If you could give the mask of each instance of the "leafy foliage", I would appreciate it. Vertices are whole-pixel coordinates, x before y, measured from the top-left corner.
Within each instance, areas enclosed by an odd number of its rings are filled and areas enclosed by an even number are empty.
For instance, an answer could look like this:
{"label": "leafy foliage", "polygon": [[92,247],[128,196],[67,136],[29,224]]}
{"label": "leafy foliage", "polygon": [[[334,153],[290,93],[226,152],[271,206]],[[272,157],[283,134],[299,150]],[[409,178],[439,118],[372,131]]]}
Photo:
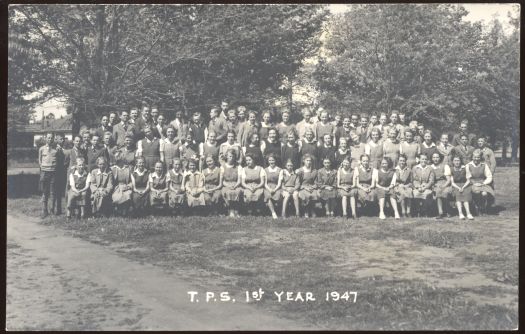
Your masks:
{"label": "leafy foliage", "polygon": [[[515,75],[519,62],[519,31],[515,37],[506,38],[495,26],[489,35],[484,34],[481,23],[470,23],[461,19],[468,13],[462,6],[447,4],[397,4],[393,5],[360,5],[342,15],[334,17],[329,26],[330,34],[326,40],[327,58],[319,63],[316,74],[321,95],[321,102],[329,108],[353,112],[389,112],[394,109],[405,111],[409,117],[424,121],[429,126],[443,130],[455,128],[458,120],[468,118],[473,126],[494,138],[503,136],[506,127],[515,121],[517,117],[507,117],[519,104],[519,81]],[[499,104],[502,99],[509,101],[508,94],[517,96],[518,105]],[[489,41],[495,38],[499,41],[495,44]],[[494,120],[499,126],[494,127]]]}
{"label": "leafy foliage", "polygon": [[[244,100],[256,105],[285,94],[279,87],[282,80],[298,71],[304,58],[316,52],[320,45],[318,34],[327,12],[322,6],[271,5],[221,6],[187,5],[160,6],[98,5],[39,6],[22,5],[11,7],[10,24],[20,51],[31,55],[32,67],[37,70],[27,80],[24,91],[31,91],[31,84],[44,88],[48,95],[65,97],[70,103],[76,120],[88,120],[118,106],[139,103],[142,99],[169,107],[180,105],[186,112],[191,108],[201,108],[217,103],[219,99],[226,96],[238,100]],[[10,61],[17,69],[14,80],[20,81],[31,68],[24,68],[14,56]],[[12,90],[22,91],[20,84]]]}

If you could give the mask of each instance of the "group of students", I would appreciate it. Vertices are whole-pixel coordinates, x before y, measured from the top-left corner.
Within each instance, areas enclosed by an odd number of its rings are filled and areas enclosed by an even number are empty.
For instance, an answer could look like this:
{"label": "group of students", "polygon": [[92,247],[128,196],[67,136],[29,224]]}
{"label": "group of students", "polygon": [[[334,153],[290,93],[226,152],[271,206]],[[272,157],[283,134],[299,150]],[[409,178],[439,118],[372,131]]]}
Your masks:
{"label": "group of students", "polygon": [[406,124],[404,114],[393,111],[387,123],[387,114],[345,116],[338,114],[331,118],[327,111],[321,109],[314,117],[309,109],[303,111],[303,119],[294,125],[289,112],[283,112],[279,123],[272,123],[272,112],[263,112],[259,123],[257,114],[242,107],[231,109],[225,101],[218,107],[211,108],[209,124],[205,126],[199,112],[194,113],[191,122],[184,121],[180,112],[169,125],[157,109],[144,105],[140,116],[137,109],[103,117],[100,126],[74,137],[72,149],[64,150],[63,136],[46,135],[46,143],[39,151],[43,197],[43,216],[47,215],[47,202],[51,197],[55,213],[61,214],[59,204],[63,195],[67,197],[67,216],[138,215],[163,211],[181,215],[203,212],[214,214],[227,213],[231,217],[268,208],[274,218],[287,216],[288,207],[293,205],[296,216],[314,217],[319,206],[330,218],[337,213],[356,218],[358,213],[379,214],[379,219],[386,219],[387,205],[395,218],[415,216],[430,216],[437,212],[438,219],[450,214],[454,205],[460,219],[473,219],[470,203],[474,203],[477,212],[483,215],[494,200],[493,176],[496,165],[493,151],[487,147],[486,138],[468,133],[468,122],[463,121],[457,134],[442,133],[436,145],[432,132],[416,121]]}

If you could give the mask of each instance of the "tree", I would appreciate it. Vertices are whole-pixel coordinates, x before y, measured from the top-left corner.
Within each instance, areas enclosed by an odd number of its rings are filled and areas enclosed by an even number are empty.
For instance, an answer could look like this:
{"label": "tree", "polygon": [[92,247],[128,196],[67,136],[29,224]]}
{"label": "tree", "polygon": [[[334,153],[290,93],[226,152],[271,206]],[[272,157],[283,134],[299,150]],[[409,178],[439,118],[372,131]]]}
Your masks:
{"label": "tree", "polygon": [[[16,35],[14,39],[27,42],[20,48],[32,51],[35,64],[35,82],[42,83],[47,95],[67,98],[75,122],[92,120],[120,105],[136,104],[143,99],[167,107],[178,104],[187,112],[209,107],[225,96],[238,100],[247,100],[257,105],[285,94],[279,85],[284,78],[293,77],[300,67],[303,59],[315,53],[319,46],[318,35],[326,13],[322,6],[270,5],[220,6],[198,5],[163,6],[92,5],[46,6],[19,5],[10,7],[9,23]],[[30,69],[25,69],[15,73],[21,76]]]}
{"label": "tree", "polygon": [[[343,15],[335,17],[329,26],[329,34],[326,45],[328,57],[320,61],[316,74],[322,103],[329,108],[355,112],[389,112],[394,109],[405,111],[409,117],[422,121],[429,126],[441,131],[455,129],[458,119],[468,118],[475,129],[486,129],[485,123],[478,122],[478,115],[491,111],[482,100],[483,94],[479,87],[480,79],[486,77],[489,66],[484,45],[482,24],[461,20],[468,13],[462,6],[447,4],[391,4],[387,5],[360,5]],[[506,128],[500,123],[500,129]]]}

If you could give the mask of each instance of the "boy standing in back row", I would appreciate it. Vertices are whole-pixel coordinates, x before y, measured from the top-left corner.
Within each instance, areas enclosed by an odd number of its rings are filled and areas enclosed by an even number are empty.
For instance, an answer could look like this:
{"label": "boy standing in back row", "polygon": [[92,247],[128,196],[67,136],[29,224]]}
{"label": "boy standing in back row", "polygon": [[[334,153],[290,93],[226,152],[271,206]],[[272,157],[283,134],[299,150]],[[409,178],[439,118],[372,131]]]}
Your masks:
{"label": "boy standing in back row", "polygon": [[55,201],[55,187],[56,173],[57,155],[57,151],[54,145],[54,135],[51,133],[47,133],[45,137],[45,145],[39,148],[38,158],[40,170],[40,188],[42,192],[42,212],[41,217],[44,218],[48,215],[48,202],[50,198],[53,204]]}

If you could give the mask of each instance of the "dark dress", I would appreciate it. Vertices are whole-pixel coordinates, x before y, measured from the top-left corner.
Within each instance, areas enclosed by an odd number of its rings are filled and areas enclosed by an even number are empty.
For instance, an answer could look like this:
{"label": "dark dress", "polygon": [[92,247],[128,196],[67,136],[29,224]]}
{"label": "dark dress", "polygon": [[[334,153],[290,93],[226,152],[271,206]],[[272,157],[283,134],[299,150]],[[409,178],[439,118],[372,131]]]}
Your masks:
{"label": "dark dress", "polygon": [[[319,190],[319,197],[323,200],[335,199],[337,196],[337,189],[336,184],[337,174],[336,170],[332,169],[328,170],[324,168],[318,170],[317,177],[317,186]],[[328,186],[333,189],[327,189]]]}
{"label": "dark dress", "polygon": [[[356,167],[354,173],[358,180],[360,185],[366,187],[364,188],[368,188],[371,186],[372,182],[373,169],[370,166],[368,170],[366,170],[361,166]],[[357,187],[353,189],[353,195],[359,202],[363,203],[368,202],[372,202],[376,200],[376,192],[373,188],[369,193],[364,190]]]}
{"label": "dark dress", "polygon": [[255,163],[256,165],[261,166],[262,166],[264,162],[264,158],[262,152],[260,148],[260,146],[252,146],[248,145],[246,148],[246,155],[250,154],[251,155],[254,157]]}
{"label": "dark dress", "polygon": [[[176,173],[172,168],[169,172],[170,188],[168,192],[169,206],[173,208],[181,205],[185,203],[185,193],[182,189],[182,184],[184,176],[182,172]],[[175,190],[170,189],[174,187]]]}
{"label": "dark dress", "polygon": [[328,147],[325,146],[325,145],[321,145],[323,146],[318,147],[318,155],[317,155],[320,168],[323,166],[323,162],[325,158],[329,159],[331,163],[331,166],[333,169],[336,163],[336,148],[332,146]]}
{"label": "dark dress", "polygon": [[[149,203],[149,194],[148,192],[141,194],[134,192],[133,191],[132,196],[132,200],[133,206],[135,210],[139,210],[147,207]],[[147,186],[149,178],[149,173],[146,169],[141,176],[135,169],[132,174],[135,181],[135,185],[136,189],[143,191]]]}
{"label": "dark dress", "polygon": [[[212,170],[208,168],[204,169],[202,173],[204,176],[204,187],[206,190],[215,188],[219,185],[220,177],[220,168],[216,167]],[[206,205],[217,204],[221,198],[221,190],[219,189],[212,192],[213,193],[208,193],[204,192],[203,194],[204,200]]]}
{"label": "dark dress", "polygon": [[[466,170],[465,166],[461,166],[459,170],[454,167],[451,168],[451,172],[453,181],[456,186],[462,187],[467,181],[466,174]],[[453,187],[452,193],[456,201],[463,202],[469,202],[472,200],[471,185],[468,185],[461,193],[457,188]]]}
{"label": "dark dress", "polygon": [[304,168],[300,168],[297,173],[300,181],[299,198],[307,205],[310,201],[314,201],[318,200],[319,196],[317,185],[317,170],[313,169],[313,167],[310,171],[306,171]]}
{"label": "dark dress", "polygon": [[308,142],[304,139],[302,139],[301,142],[300,155],[301,153],[301,160],[307,154],[311,155],[313,161],[312,167],[317,169],[318,165],[318,148],[317,143],[316,141]]}
{"label": "dark dress", "polygon": [[[152,207],[163,208],[168,204],[168,191],[160,191],[167,188],[168,178],[166,174],[164,173],[160,176],[155,173],[151,173],[149,178],[151,182],[150,189],[150,203]],[[156,189],[158,191],[152,191]]]}
{"label": "dark dress", "polygon": [[142,145],[142,155],[145,160],[145,168],[152,172],[154,171],[155,163],[160,161],[160,144],[159,140],[155,138],[150,142],[146,139],[141,139]]}
{"label": "dark dress", "polygon": [[395,170],[396,176],[396,185],[394,189],[396,197],[399,202],[405,199],[409,198],[413,198],[412,179],[412,170],[408,166],[401,170],[398,165]]}
{"label": "dark dress", "polygon": [[[381,168],[377,169],[378,177],[377,181],[379,186],[385,187],[389,187],[395,174],[394,170],[392,169],[386,172],[383,172]],[[394,189],[392,188],[387,191],[383,189],[379,188],[376,189],[378,199],[379,198],[385,198],[388,196],[393,196],[394,194]]]}
{"label": "dark dress", "polygon": [[268,164],[267,159],[270,154],[274,155],[276,159],[276,165],[280,167],[282,167],[281,151],[281,142],[277,141],[273,143],[271,143],[267,140],[265,140],[265,149],[263,154],[264,160],[263,166],[268,168]]}
{"label": "dark dress", "polygon": [[301,163],[300,161],[301,157],[300,149],[298,145],[296,144],[290,147],[287,143],[282,146],[282,153],[281,155],[283,168],[287,167],[285,165],[288,160],[291,160],[294,166],[294,170],[299,168]]}

